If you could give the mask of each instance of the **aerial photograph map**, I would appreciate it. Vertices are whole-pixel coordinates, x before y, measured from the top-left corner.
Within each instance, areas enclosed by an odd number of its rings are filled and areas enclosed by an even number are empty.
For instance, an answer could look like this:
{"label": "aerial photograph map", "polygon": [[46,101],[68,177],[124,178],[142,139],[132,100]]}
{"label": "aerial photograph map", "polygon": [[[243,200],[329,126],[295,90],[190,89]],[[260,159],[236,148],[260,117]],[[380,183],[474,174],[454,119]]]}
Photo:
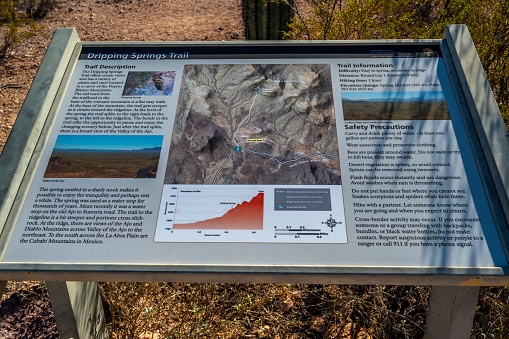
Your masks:
{"label": "aerial photograph map", "polygon": [[165,177],[165,184],[231,184],[282,185],[341,185],[341,179],[333,95],[329,65],[311,64],[224,64],[220,65],[186,65],[183,74]]}

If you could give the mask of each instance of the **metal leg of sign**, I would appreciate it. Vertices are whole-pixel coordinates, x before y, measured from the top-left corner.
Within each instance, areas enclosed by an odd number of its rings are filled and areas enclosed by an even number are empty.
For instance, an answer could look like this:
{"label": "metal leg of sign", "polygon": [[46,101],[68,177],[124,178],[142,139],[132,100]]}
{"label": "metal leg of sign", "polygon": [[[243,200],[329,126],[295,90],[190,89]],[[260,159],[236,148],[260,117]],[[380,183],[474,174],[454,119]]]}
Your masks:
{"label": "metal leg of sign", "polygon": [[96,282],[47,282],[48,292],[55,317],[60,337],[68,339],[84,339],[89,338],[104,339],[108,338],[104,313],[98,288]]}
{"label": "metal leg of sign", "polygon": [[470,338],[480,287],[437,286],[433,286],[431,292],[428,311],[425,335],[425,339],[443,338],[456,339]]}

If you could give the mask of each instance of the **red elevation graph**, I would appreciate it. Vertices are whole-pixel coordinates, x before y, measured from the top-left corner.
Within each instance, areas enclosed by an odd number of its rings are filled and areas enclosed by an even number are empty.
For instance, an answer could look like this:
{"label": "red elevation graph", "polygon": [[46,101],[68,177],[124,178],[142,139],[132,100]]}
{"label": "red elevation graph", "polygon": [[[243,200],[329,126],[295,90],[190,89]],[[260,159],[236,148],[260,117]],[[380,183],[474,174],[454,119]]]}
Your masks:
{"label": "red elevation graph", "polygon": [[232,230],[263,230],[263,224],[264,193],[259,193],[249,201],[245,201],[239,204],[238,204],[223,215],[218,217],[191,223],[175,223],[173,226],[174,229],[209,229]]}

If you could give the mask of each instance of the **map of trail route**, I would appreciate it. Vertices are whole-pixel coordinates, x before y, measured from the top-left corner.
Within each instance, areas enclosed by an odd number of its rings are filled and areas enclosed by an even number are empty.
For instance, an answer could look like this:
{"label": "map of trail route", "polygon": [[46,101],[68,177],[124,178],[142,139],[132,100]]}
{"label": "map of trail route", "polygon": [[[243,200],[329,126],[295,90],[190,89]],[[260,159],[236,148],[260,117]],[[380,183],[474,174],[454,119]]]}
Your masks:
{"label": "map of trail route", "polygon": [[218,184],[295,185],[340,185],[341,181],[335,112],[329,65],[303,64],[226,64],[222,65],[186,65],[183,74],[165,177],[165,184]]}

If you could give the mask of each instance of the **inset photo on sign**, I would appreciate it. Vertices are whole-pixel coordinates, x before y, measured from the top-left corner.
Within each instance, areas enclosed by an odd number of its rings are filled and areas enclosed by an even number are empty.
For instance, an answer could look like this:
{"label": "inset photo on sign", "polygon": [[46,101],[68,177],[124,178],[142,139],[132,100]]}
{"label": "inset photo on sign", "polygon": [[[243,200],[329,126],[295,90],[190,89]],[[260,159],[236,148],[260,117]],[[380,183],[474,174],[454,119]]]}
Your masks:
{"label": "inset photo on sign", "polygon": [[128,72],[126,81],[122,95],[125,96],[172,96],[176,73],[175,71],[145,71],[143,72]]}
{"label": "inset photo on sign", "polygon": [[342,100],[344,120],[450,120],[450,118],[445,99],[442,91],[433,91],[411,92],[397,91],[389,92],[341,92]]}
{"label": "inset photo on sign", "polygon": [[44,178],[156,178],[163,136],[159,135],[140,136],[122,135],[59,135],[56,142],[44,174]]}

